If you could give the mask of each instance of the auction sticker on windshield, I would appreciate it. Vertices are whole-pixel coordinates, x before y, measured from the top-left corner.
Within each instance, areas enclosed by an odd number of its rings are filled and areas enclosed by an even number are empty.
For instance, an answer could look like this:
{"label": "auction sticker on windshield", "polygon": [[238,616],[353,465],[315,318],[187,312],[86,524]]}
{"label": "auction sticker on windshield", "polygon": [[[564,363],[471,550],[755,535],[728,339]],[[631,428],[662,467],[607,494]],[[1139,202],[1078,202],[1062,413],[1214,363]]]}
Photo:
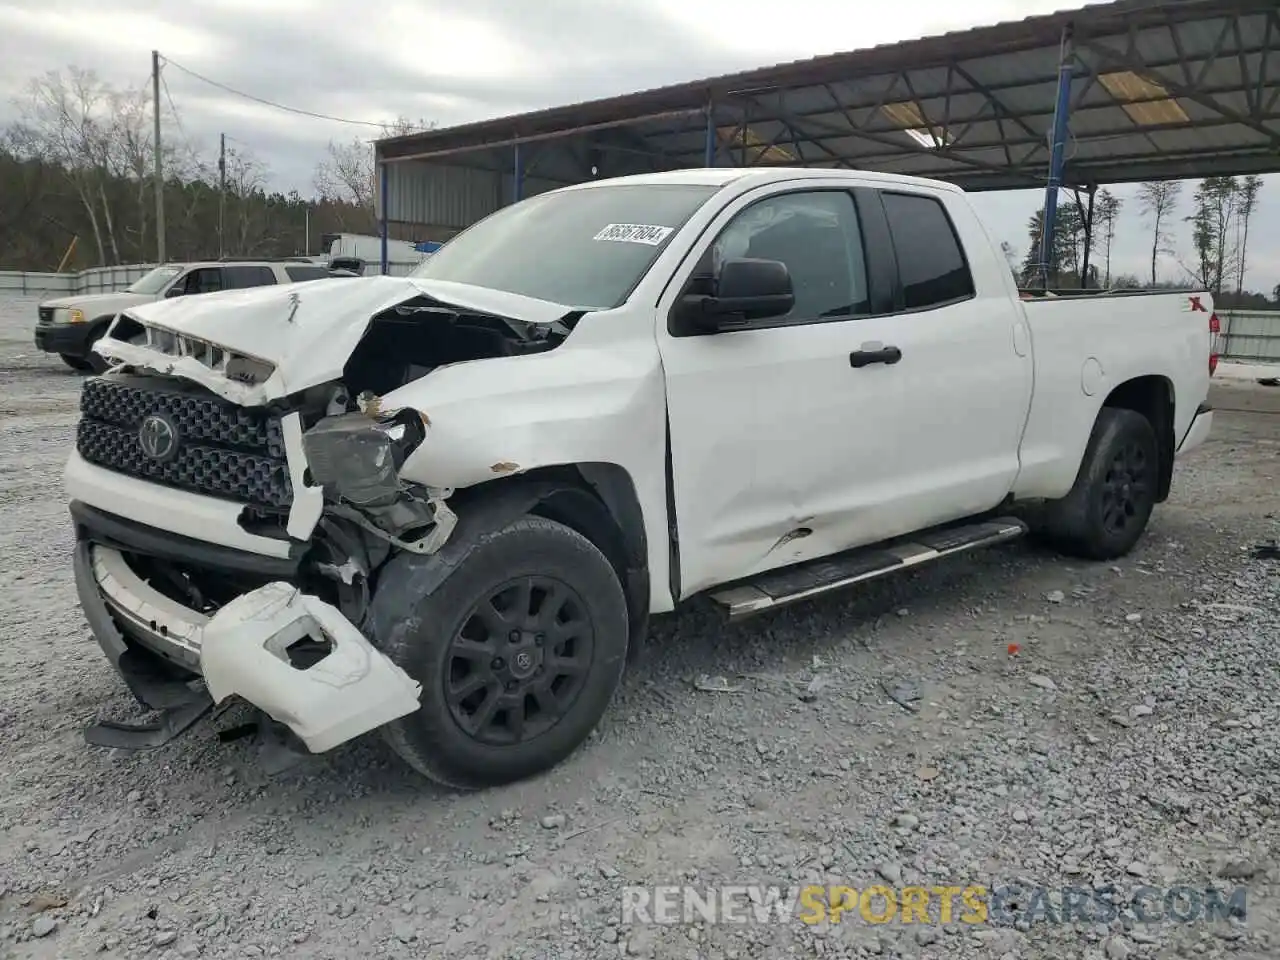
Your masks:
{"label": "auction sticker on windshield", "polygon": [[608,224],[593,239],[597,241],[604,241],[638,243],[646,245],[658,246],[673,232],[673,228],[656,225],[630,224]]}

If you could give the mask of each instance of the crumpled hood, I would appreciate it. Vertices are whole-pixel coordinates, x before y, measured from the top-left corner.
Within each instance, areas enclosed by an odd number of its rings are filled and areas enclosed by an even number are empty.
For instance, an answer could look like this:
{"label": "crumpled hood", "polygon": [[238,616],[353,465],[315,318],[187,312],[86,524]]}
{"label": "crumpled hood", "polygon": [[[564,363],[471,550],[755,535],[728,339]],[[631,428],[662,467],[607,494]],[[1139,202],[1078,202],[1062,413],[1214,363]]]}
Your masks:
{"label": "crumpled hood", "polygon": [[[127,310],[128,314],[142,323],[196,338],[274,364],[275,373],[255,389],[226,381],[235,390],[219,389],[210,382],[207,367],[200,373],[198,361],[145,352],[165,361],[148,364],[164,372],[195,380],[244,405],[261,403],[339,378],[347,360],[364,335],[374,315],[425,294],[446,304],[538,324],[556,322],[570,307],[488,289],[429,279],[377,276],[360,278],[336,278],[161,300]],[[138,364],[141,348],[106,337],[93,347],[102,355]]]}
{"label": "crumpled hood", "polygon": [[148,295],[118,291],[103,293],[65,296],[42,301],[40,306],[57,309],[78,308],[87,312],[99,310],[113,314],[133,306],[151,302],[154,298]]}

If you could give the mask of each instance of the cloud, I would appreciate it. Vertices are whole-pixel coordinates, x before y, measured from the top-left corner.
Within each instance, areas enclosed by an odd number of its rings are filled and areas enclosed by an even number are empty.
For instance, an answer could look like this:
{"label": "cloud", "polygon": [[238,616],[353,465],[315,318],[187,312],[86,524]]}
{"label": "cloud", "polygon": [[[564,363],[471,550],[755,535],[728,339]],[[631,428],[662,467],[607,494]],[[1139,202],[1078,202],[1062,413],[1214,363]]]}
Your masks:
{"label": "cloud", "polygon": [[[367,6],[334,0],[209,0],[181,6],[170,0],[0,0],[0,126],[17,116],[12,100],[31,77],[71,65],[92,69],[116,87],[146,85],[153,48],[172,61],[165,69],[166,92],[181,116],[181,131],[211,156],[222,132],[239,148],[248,148],[270,167],[272,187],[310,192],[313,170],[328,141],[376,136],[376,129],[295,116],[234,96],[183,73],[178,65],[255,96],[322,114],[379,123],[403,116],[447,125],[640,90],[757,66],[1049,12],[1065,5],[1062,0],[971,0],[962,4],[937,0],[878,5],[869,17],[866,4],[834,4],[827,0],[699,0],[541,0],[537,3],[506,0],[390,0]],[[1249,286],[1268,289],[1280,281],[1280,178],[1269,178],[1251,237]],[[977,204],[995,236],[1025,250],[1027,219],[1043,198],[1036,192],[978,196]],[[1147,240],[1134,202],[1124,212],[1113,255],[1113,272],[1144,273]],[[1189,227],[1175,228],[1184,251],[1189,247]],[[1162,264],[1166,276],[1179,274],[1176,262]]]}

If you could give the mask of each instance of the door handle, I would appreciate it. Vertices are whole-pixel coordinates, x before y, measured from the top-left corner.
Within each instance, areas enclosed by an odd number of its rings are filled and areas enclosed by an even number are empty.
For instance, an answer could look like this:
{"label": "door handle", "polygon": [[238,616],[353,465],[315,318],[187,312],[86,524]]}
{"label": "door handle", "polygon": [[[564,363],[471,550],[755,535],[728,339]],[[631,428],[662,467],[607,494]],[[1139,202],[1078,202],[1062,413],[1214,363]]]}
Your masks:
{"label": "door handle", "polygon": [[884,346],[878,349],[865,349],[852,352],[849,357],[851,367],[860,368],[879,363],[890,365],[897,364],[902,358],[902,352],[897,346]]}

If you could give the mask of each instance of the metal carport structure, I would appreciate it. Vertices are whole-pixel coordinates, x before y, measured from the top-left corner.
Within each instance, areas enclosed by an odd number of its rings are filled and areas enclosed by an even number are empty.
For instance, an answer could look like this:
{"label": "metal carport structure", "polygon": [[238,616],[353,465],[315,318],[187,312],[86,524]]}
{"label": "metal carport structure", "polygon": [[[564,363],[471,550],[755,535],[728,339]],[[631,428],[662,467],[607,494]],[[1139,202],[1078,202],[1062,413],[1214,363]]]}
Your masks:
{"label": "metal carport structure", "polygon": [[1273,0],[1120,0],[997,25],[793,62],[620,96],[383,140],[376,143],[381,234],[419,230],[439,241],[503,205],[532,194],[589,179],[692,166],[790,165],[863,169],[937,178],[977,191],[1046,187],[1045,240],[1053,236],[1058,187],[1280,171],[1280,3]]}

